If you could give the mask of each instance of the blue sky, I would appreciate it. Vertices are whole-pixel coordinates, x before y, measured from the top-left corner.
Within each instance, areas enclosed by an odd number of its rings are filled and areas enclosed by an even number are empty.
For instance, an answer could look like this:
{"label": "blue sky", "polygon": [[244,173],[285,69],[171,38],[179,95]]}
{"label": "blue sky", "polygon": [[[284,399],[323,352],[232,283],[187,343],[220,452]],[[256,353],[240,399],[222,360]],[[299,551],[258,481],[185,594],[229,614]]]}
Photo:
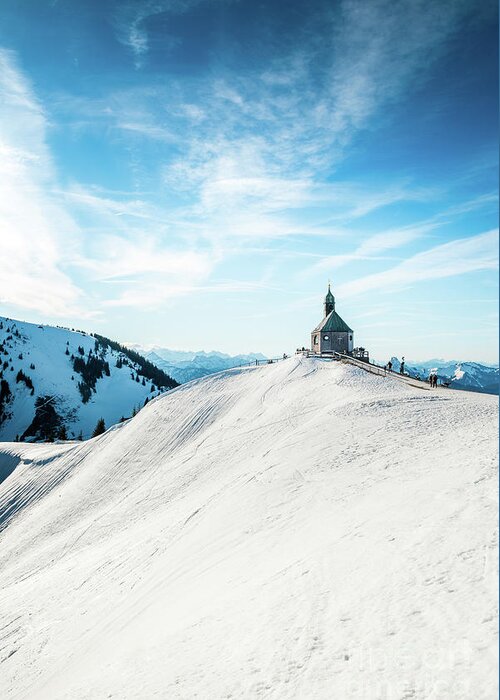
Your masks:
{"label": "blue sky", "polygon": [[498,354],[498,274],[497,11],[495,2],[392,0],[331,1],[144,0],[138,1],[20,0],[2,3],[0,15],[0,313],[22,319],[85,328],[122,341],[178,348],[286,353],[309,342],[309,331],[321,320],[323,296],[330,278],[340,314],[355,331],[355,341],[381,360],[394,354],[416,359],[438,357],[496,362]]}

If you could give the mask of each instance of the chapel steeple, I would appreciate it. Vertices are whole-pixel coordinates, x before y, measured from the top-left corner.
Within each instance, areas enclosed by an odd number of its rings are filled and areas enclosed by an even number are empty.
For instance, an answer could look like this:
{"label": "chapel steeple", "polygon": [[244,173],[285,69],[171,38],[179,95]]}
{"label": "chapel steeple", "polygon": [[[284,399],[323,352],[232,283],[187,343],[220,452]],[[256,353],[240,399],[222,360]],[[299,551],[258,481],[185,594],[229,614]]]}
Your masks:
{"label": "chapel steeple", "polygon": [[325,298],[324,305],[324,317],[328,316],[335,308],[335,299],[331,291],[330,284],[329,282],[328,287],[328,291]]}

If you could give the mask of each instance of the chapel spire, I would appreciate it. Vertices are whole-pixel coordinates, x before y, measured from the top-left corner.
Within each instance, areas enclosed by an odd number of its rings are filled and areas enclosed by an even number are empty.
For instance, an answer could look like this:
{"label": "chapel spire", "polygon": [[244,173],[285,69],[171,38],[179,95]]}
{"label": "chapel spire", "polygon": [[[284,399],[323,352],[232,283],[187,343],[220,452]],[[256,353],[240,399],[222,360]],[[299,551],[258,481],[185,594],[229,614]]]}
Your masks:
{"label": "chapel spire", "polygon": [[330,283],[329,281],[328,287],[328,291],[325,298],[324,305],[324,313],[325,317],[329,315],[331,311],[335,310],[335,299],[331,291]]}

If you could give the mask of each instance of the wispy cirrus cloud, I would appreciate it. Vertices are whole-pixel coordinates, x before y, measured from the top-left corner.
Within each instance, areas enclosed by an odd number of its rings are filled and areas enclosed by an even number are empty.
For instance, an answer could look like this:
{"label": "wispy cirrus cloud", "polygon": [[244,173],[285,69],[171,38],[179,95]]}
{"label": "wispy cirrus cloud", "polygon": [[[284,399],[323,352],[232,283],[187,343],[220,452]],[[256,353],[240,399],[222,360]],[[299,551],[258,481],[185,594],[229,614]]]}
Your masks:
{"label": "wispy cirrus cloud", "polygon": [[339,286],[338,291],[339,295],[346,297],[365,293],[372,290],[392,291],[424,281],[460,275],[481,270],[498,270],[498,229],[473,236],[450,241],[419,253],[405,260],[394,267],[382,272],[365,276]]}
{"label": "wispy cirrus cloud", "polygon": [[[435,7],[419,0],[404,0],[396,6],[388,0],[375,0],[369,3],[344,0],[337,7],[322,9],[322,42],[316,42],[312,24],[304,23],[300,47],[278,52],[280,56],[242,72],[227,63],[214,77],[209,67],[184,81],[170,75],[168,90],[162,81],[101,97],[88,107],[78,106],[78,114],[107,121],[126,140],[139,138],[158,143],[161,181],[167,196],[184,197],[184,208],[175,212],[185,225],[207,238],[265,239],[301,235],[337,235],[342,226],[382,208],[409,201],[425,201],[436,195],[430,190],[399,181],[369,188],[345,182],[331,182],[334,169],[342,160],[354,136],[378,120],[385,107],[426,79],[433,61],[444,51],[448,39],[472,9],[462,0],[446,1]],[[115,11],[116,28],[121,41],[129,47],[140,65],[149,49],[148,33],[161,16],[182,14],[209,0],[147,0],[120,4]]]}
{"label": "wispy cirrus cloud", "polygon": [[[114,23],[118,39],[132,51],[136,69],[140,69],[144,64],[146,56],[150,49],[150,37],[147,23],[153,21],[161,15],[175,15],[184,13],[204,2],[214,2],[214,0],[125,0],[125,2],[117,2],[114,17]],[[164,47],[168,41],[174,46],[176,42],[174,37],[166,36],[164,32],[162,39]]]}
{"label": "wispy cirrus cloud", "polygon": [[364,238],[360,244],[355,248],[353,252],[334,255],[324,257],[309,268],[304,271],[304,275],[313,275],[321,271],[336,270],[350,263],[365,260],[373,260],[383,258],[388,251],[400,249],[408,244],[423,238],[438,227],[438,223],[424,223],[419,225],[403,227],[398,229],[390,229]]}
{"label": "wispy cirrus cloud", "polygon": [[[381,207],[408,200],[421,201],[433,196],[431,192],[400,185],[373,188],[373,198],[360,186],[356,198],[355,187],[339,183],[329,188],[324,183],[343,158],[353,138],[380,118],[383,108],[426,79],[430,65],[443,51],[447,40],[471,10],[465,2],[450,2],[434,7],[422,2],[400,2],[397,6],[384,0],[362,3],[345,0],[335,14],[325,13],[325,40],[320,44],[311,39],[311,27],[304,27],[304,45],[272,61],[264,71],[259,68],[242,75],[226,66],[223,77],[212,78],[209,73],[169,90],[169,114],[176,114],[177,157],[167,157],[161,173],[166,187],[175,191],[189,191],[193,200],[190,214],[211,218],[217,215],[216,227],[220,231],[224,225],[223,215],[244,207],[254,221],[253,236],[273,230],[263,212],[291,210],[313,205],[319,208],[328,203],[330,218],[348,220],[361,217]],[[169,122],[157,115],[158,122],[150,128],[150,138],[161,139]],[[190,103],[203,108],[192,115],[181,107]],[[352,200],[349,207],[343,206],[349,194]],[[303,228],[291,226],[290,231]]]}
{"label": "wispy cirrus cloud", "polygon": [[[185,293],[195,280],[202,282],[209,274],[213,266],[212,254],[206,249],[195,252],[186,244],[181,247],[175,236],[162,237],[169,224],[163,212],[146,200],[122,196],[117,198],[75,184],[66,190],[60,190],[55,166],[47,141],[49,121],[30,84],[19,67],[12,52],[0,49],[0,240],[0,302],[42,313],[47,317],[94,318],[101,314],[104,305],[112,303],[137,306],[137,299],[148,299],[149,306],[159,304],[167,298]],[[103,296],[96,292],[95,284],[113,284],[113,290]]]}
{"label": "wispy cirrus cloud", "polygon": [[178,221],[174,231],[167,214],[164,210],[143,199],[115,198],[76,185],[63,193],[65,198],[72,201],[75,214],[79,213],[84,217],[86,236],[79,255],[73,256],[72,265],[86,274],[87,278],[95,283],[108,286],[101,299],[103,306],[127,306],[135,308],[142,304],[145,309],[155,308],[168,300],[188,293],[208,279],[218,258],[210,246],[195,247],[185,236]]}
{"label": "wispy cirrus cloud", "polygon": [[29,83],[20,70],[12,52],[0,49],[0,187],[0,237],[2,241],[0,248],[0,298],[1,302],[56,315],[92,315],[92,310],[83,307],[84,293],[73,281],[67,269],[68,256],[77,244],[77,228],[71,217],[48,191],[54,180],[54,165],[46,142],[47,118]]}
{"label": "wispy cirrus cloud", "polygon": [[146,283],[144,278],[147,277],[157,289],[161,288],[162,280],[168,279],[168,288],[172,289],[179,280],[185,281],[194,279],[203,280],[211,270],[211,263],[205,254],[187,249],[182,250],[166,249],[161,245],[161,240],[156,240],[150,235],[138,235],[129,241],[122,236],[112,235],[102,236],[99,241],[98,255],[81,259],[78,266],[91,271],[97,280],[108,282],[139,282],[138,287]]}

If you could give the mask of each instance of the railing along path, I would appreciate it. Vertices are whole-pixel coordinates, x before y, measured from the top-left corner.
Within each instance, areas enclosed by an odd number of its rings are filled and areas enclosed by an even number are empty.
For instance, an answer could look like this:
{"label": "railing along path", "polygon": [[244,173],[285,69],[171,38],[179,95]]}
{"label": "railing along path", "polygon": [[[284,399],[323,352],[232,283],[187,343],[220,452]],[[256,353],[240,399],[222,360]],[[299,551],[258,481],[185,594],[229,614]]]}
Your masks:
{"label": "railing along path", "polygon": [[425,390],[430,390],[430,386],[428,382],[417,379],[408,375],[397,372],[375,364],[360,360],[351,356],[340,353],[335,353],[336,358],[340,360],[361,368],[373,374],[380,376],[390,376],[412,386]]}

